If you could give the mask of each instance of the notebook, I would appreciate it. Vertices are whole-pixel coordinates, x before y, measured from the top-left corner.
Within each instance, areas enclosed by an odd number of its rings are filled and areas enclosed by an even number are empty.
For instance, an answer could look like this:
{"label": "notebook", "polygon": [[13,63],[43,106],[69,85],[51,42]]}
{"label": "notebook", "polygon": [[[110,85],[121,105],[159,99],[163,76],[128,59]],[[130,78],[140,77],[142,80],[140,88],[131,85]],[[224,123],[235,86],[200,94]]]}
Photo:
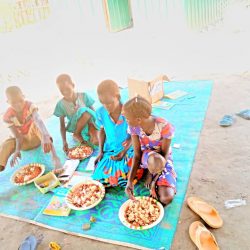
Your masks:
{"label": "notebook", "polygon": [[154,108],[158,108],[168,110],[172,108],[175,104],[173,103],[168,102],[164,101],[159,101],[157,102],[152,104],[153,109]]}
{"label": "notebook", "polygon": [[78,160],[74,160],[70,159],[72,160],[68,160],[64,163],[63,167],[64,171],[58,176],[58,179],[61,181],[68,181],[74,173],[79,164],[80,161]]}
{"label": "notebook", "polygon": [[47,215],[56,216],[68,216],[69,214],[71,209],[68,207],[66,202],[65,201],[65,196],[59,196],[53,195],[47,207],[44,209],[43,214]]}
{"label": "notebook", "polygon": [[164,95],[165,98],[174,99],[176,99],[187,95],[188,93],[184,91],[180,90],[177,90],[175,91]]}

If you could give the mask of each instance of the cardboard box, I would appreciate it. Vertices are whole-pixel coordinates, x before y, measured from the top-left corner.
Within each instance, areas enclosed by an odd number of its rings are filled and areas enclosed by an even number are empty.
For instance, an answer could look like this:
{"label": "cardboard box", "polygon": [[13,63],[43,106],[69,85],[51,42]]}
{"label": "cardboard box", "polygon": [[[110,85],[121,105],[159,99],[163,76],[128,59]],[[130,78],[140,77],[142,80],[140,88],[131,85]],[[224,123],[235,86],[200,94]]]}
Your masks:
{"label": "cardboard box", "polygon": [[170,80],[168,78],[166,75],[160,75],[153,80],[148,82],[147,81],[131,79],[129,77],[128,81],[128,85],[129,97],[130,99],[138,95],[142,96],[143,97],[149,101],[150,103],[154,103],[158,101],[164,96],[164,92],[163,83]]}

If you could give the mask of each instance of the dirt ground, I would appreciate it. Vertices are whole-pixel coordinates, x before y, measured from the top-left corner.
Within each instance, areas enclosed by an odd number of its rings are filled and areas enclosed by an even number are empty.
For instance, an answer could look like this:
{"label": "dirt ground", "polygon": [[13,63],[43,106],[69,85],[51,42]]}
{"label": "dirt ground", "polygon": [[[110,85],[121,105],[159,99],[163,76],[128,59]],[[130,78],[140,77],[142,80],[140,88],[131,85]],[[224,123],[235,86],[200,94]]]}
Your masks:
{"label": "dirt ground", "polygon": [[[200,75],[194,76],[194,79],[210,79],[214,80],[213,90],[206,116],[194,162],[186,197],[195,195],[201,197],[215,206],[219,211],[224,221],[223,227],[212,231],[216,238],[221,249],[228,250],[250,250],[250,245],[248,235],[250,231],[250,226],[249,221],[250,217],[249,200],[250,192],[248,186],[250,179],[249,173],[250,157],[250,136],[249,132],[250,126],[250,121],[235,116],[235,123],[230,128],[223,128],[218,126],[218,122],[224,114],[234,114],[243,109],[250,108],[250,72],[245,72],[241,74],[229,75],[216,74],[214,75]],[[101,249],[114,250],[124,250],[130,248],[105,243],[74,236],[32,225],[28,223],[22,222],[7,218],[0,217],[0,249],[7,250],[17,249],[20,242],[30,233],[38,234],[43,233],[44,239],[37,250],[48,249],[49,241],[55,241],[59,242],[63,250],[79,249],[80,250],[86,249],[97,250]],[[179,223],[172,246],[172,250],[187,250],[196,249],[188,235],[188,227],[194,221],[199,219],[184,203],[181,214],[179,219]],[[247,199],[247,206],[238,207],[228,210],[224,208],[224,201],[230,199],[237,199],[242,198]],[[44,118],[48,117],[51,113],[51,101],[49,106],[45,103],[39,103],[40,112]],[[1,122],[1,128],[0,141],[6,136],[6,131]]]}

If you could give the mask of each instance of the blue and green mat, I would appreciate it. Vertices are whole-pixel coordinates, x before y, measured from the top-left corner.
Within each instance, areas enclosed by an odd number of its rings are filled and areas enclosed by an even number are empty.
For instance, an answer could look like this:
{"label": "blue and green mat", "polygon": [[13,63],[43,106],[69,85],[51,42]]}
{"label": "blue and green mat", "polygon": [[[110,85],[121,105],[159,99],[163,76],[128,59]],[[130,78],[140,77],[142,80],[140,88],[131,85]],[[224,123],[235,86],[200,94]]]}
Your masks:
{"label": "blue and green mat", "polygon": [[[178,176],[177,183],[177,193],[173,201],[165,210],[165,215],[161,223],[151,229],[142,231],[135,231],[125,227],[119,220],[118,213],[120,207],[127,199],[123,188],[110,188],[106,190],[106,194],[104,199],[99,205],[92,209],[84,211],[72,211],[68,217],[58,217],[43,215],[43,210],[48,204],[54,193],[41,194],[34,184],[19,187],[15,186],[10,182],[10,178],[13,173],[18,167],[12,168],[8,165],[5,171],[0,173],[0,206],[1,210],[0,215],[26,221],[41,226],[71,234],[125,246],[129,246],[140,249],[155,249],[163,247],[170,250],[171,245],[177,226],[182,205],[184,201],[190,174],[199,139],[200,132],[202,128],[212,88],[212,81],[187,81],[183,82],[171,82],[165,84],[165,94],[177,90],[183,90],[190,94],[175,100],[166,101],[176,103],[170,110],[154,108],[153,112],[155,115],[163,117],[170,121],[176,127],[175,136],[172,143],[180,144],[180,148],[173,148],[174,165]],[[22,159],[18,165],[21,166],[28,163],[37,162],[46,165],[48,171],[52,169],[51,159],[49,155],[43,155],[40,147],[38,149],[22,153]],[[59,123],[57,118],[51,117],[46,123],[49,130],[53,137],[56,149],[61,159],[64,160],[65,156],[62,150],[62,145],[59,128]],[[82,231],[82,225],[88,221],[91,215],[97,218],[97,222],[93,223],[91,229],[87,231]],[[147,195],[148,191],[144,188],[142,184],[137,184],[135,190],[136,195]],[[83,171],[89,159],[85,159],[76,170]],[[127,99],[127,89],[121,91],[123,101]],[[97,101],[96,104],[96,108],[101,104]],[[93,91],[93,97],[98,100]]]}

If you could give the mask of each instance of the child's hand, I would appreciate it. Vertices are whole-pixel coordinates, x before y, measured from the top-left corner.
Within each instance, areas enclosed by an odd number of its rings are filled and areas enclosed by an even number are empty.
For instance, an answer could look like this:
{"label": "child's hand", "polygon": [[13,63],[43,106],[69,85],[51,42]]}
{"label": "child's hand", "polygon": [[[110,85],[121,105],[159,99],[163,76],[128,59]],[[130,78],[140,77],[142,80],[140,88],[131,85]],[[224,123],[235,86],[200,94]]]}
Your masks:
{"label": "child's hand", "polygon": [[122,145],[125,149],[126,145],[127,147],[129,143],[130,143],[131,139],[127,139],[129,140],[125,140],[122,144]]}
{"label": "child's hand", "polygon": [[14,164],[15,166],[18,162],[18,158],[21,159],[21,155],[20,151],[15,151],[15,153],[13,155],[12,159],[10,163],[11,167],[14,167]]}
{"label": "child's hand", "polygon": [[150,193],[151,195],[154,199],[158,199],[155,186],[155,181],[153,181],[151,185]]}
{"label": "child's hand", "polygon": [[101,160],[103,157],[103,152],[99,152],[99,153],[94,162],[94,163],[96,167],[96,165],[100,160],[101,162]]}
{"label": "child's hand", "polygon": [[48,153],[52,150],[52,146],[53,147],[51,138],[49,134],[44,134],[42,137],[42,145],[44,153]]}
{"label": "child's hand", "polygon": [[125,154],[124,150],[123,152],[122,150],[120,153],[114,156],[111,156],[110,159],[117,161],[118,161],[122,160]]}
{"label": "child's hand", "polygon": [[53,157],[53,159],[52,159],[55,170],[58,169],[62,169],[62,165],[60,159],[57,157]]}
{"label": "child's hand", "polygon": [[65,153],[67,153],[69,148],[68,147],[68,143],[65,141],[63,144],[63,149]]}
{"label": "child's hand", "polygon": [[132,183],[128,181],[125,189],[125,193],[128,195],[129,199],[134,200],[136,200],[134,196],[134,187],[133,183]]}

